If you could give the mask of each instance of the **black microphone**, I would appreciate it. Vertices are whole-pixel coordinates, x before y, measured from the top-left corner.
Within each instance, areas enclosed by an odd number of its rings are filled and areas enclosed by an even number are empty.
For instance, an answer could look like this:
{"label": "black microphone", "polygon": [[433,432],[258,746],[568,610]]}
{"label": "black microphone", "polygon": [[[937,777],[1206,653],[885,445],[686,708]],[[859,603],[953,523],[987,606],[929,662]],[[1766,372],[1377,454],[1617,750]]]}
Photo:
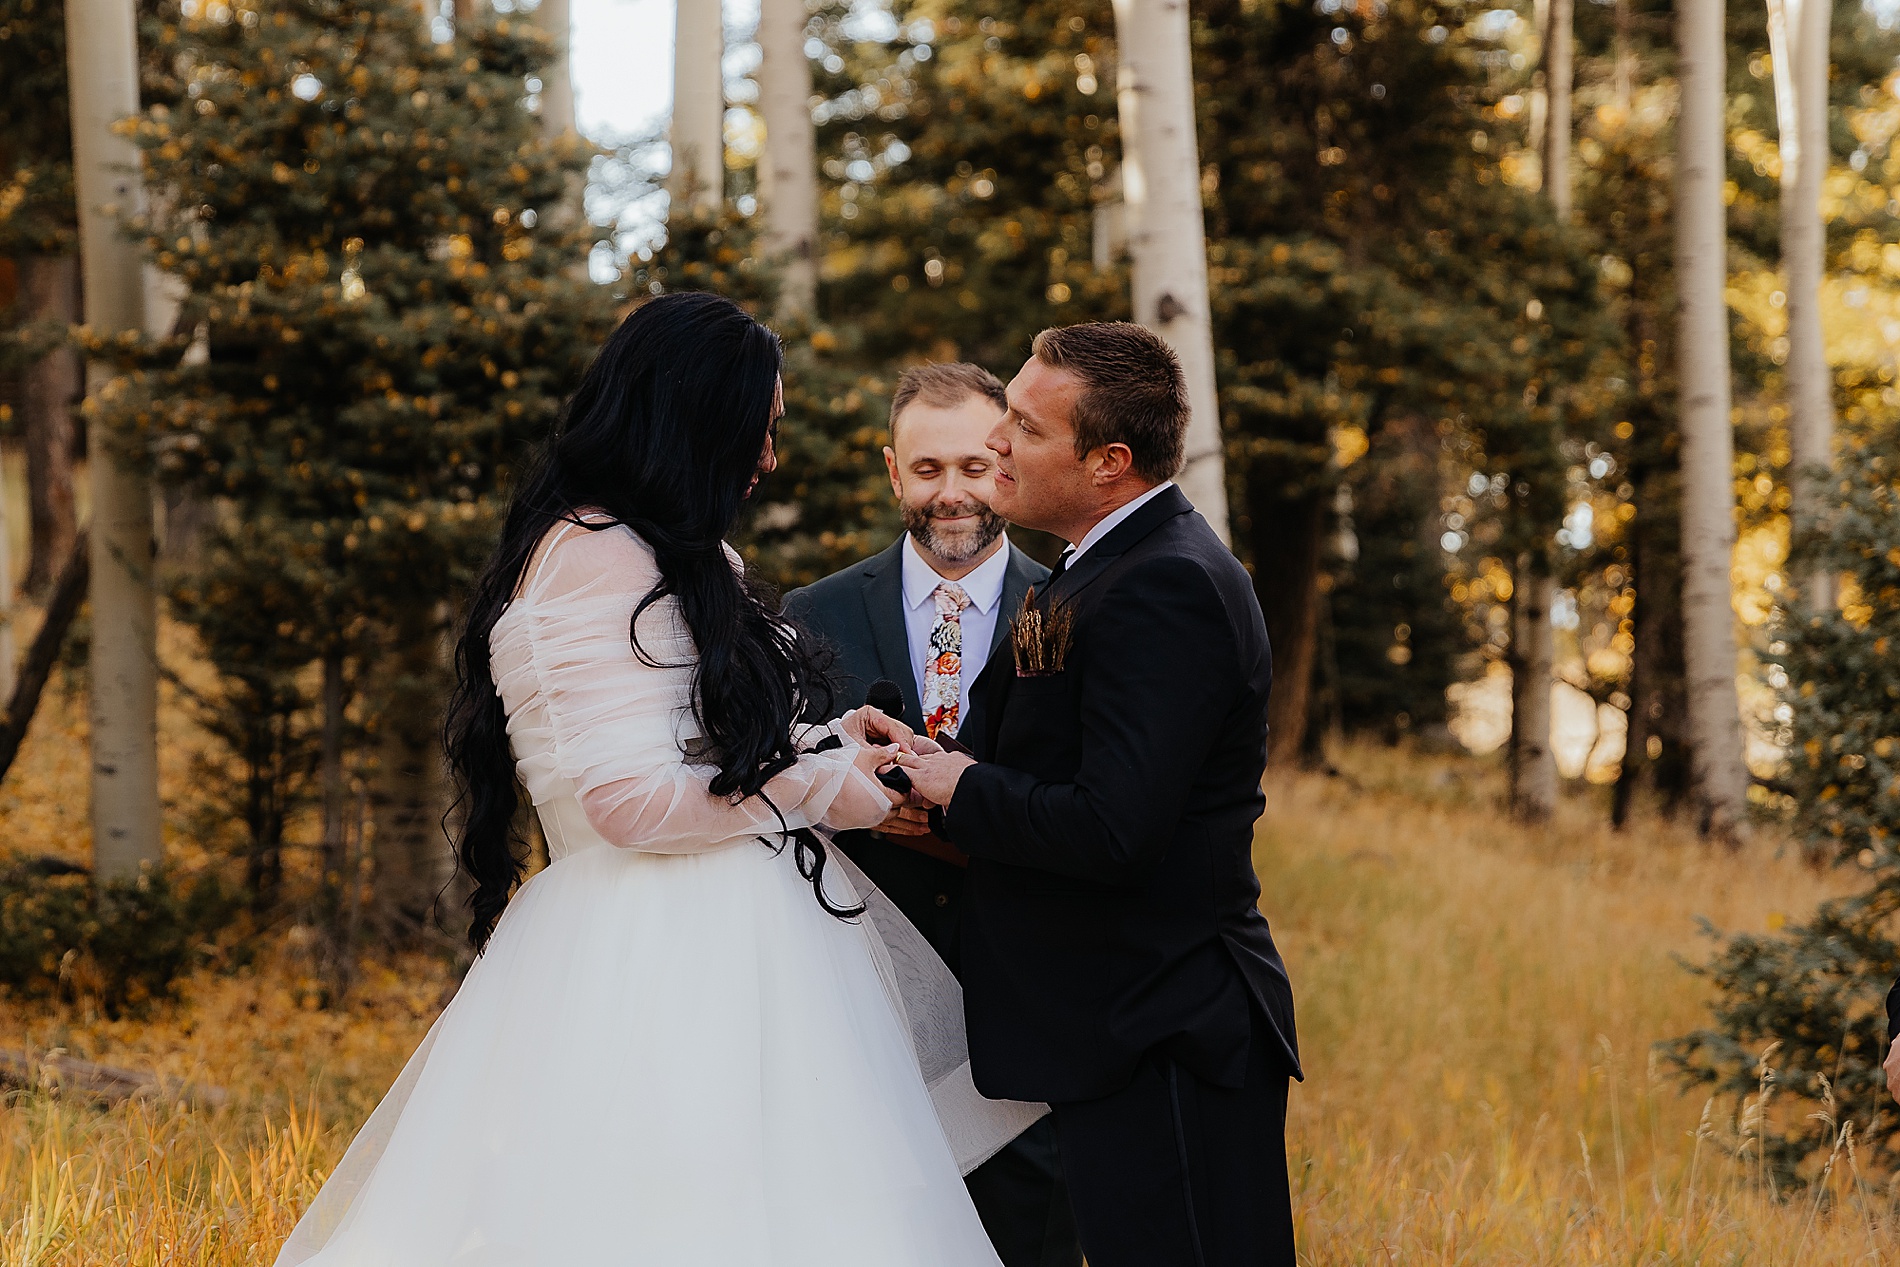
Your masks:
{"label": "black microphone", "polygon": [[901,719],[904,709],[904,701],[901,689],[895,682],[887,679],[879,679],[871,684],[866,693],[865,703],[891,717]]}
{"label": "black microphone", "polygon": [[[904,690],[888,678],[878,678],[864,694],[864,704],[891,718],[902,718],[904,714]],[[900,767],[892,766],[878,775],[878,783],[906,796],[910,793],[910,775]]]}
{"label": "black microphone", "polygon": [[[904,709],[904,701],[901,689],[897,684],[887,679],[879,679],[871,684],[866,693],[866,705],[877,709],[890,717],[901,719]],[[900,768],[894,767],[877,775],[878,780],[886,787],[901,794],[908,794],[913,787],[907,772]]]}

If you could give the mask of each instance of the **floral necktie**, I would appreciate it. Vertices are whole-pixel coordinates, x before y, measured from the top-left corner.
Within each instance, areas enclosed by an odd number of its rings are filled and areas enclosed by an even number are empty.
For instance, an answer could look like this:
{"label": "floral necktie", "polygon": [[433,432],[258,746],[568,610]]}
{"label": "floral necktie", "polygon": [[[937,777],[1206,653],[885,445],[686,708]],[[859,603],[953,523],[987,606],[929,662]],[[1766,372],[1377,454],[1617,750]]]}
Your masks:
{"label": "floral necktie", "polygon": [[962,652],[961,612],[972,603],[965,591],[955,583],[943,582],[932,592],[936,610],[936,621],[930,633],[924,677],[923,708],[926,735],[934,739],[940,734],[956,735],[960,719]]}

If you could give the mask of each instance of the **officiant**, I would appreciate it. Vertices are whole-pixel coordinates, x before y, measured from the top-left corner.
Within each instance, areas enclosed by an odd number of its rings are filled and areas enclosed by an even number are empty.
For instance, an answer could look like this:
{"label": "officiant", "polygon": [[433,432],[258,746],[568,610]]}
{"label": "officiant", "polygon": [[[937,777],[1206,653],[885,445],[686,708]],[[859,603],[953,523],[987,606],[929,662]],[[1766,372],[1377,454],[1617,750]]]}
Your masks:
{"label": "officiant", "polygon": [[[1008,616],[1049,573],[1007,539],[1003,520],[990,509],[995,457],[984,441],[1006,408],[1003,384],[986,369],[970,364],[928,364],[906,370],[893,396],[885,460],[905,528],[887,550],[786,596],[785,613],[834,652],[835,713],[861,706],[875,682],[895,684],[902,699],[902,721],[932,738],[979,731],[982,718],[971,716],[971,685],[1007,632]],[[1063,1183],[1050,1119],[1045,1118],[966,1178],[970,1194],[1004,1267],[1081,1267],[1082,1255]],[[953,972],[958,971],[958,931],[966,858],[931,835],[920,809],[880,834],[857,832],[840,837],[839,844],[929,941]]]}

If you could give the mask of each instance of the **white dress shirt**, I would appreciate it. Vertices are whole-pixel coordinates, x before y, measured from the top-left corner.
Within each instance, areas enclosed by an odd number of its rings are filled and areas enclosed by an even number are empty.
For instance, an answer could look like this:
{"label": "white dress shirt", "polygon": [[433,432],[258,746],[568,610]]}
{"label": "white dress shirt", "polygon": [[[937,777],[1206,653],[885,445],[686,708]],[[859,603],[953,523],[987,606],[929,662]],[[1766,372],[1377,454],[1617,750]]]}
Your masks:
{"label": "white dress shirt", "polygon": [[[1006,538],[993,555],[957,582],[971,601],[962,614],[961,718],[968,717],[971,686],[987,661],[996,627],[1011,549]],[[906,630],[917,697],[923,696],[930,635],[938,618],[932,596],[944,580],[921,555],[913,538],[906,534],[901,560]]]}
{"label": "white dress shirt", "polygon": [[1174,485],[1172,481],[1166,481],[1111,512],[1089,530],[1080,543],[1074,543],[1066,556],[1066,567],[1073,567],[1085,552],[1133,514],[1140,508]]}

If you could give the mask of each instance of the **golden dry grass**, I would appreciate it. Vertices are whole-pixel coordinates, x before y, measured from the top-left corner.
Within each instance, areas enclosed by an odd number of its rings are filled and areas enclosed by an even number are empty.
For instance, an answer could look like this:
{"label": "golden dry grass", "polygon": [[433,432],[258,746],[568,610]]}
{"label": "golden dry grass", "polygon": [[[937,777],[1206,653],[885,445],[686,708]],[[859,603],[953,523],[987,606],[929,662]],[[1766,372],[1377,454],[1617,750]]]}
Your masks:
{"label": "golden dry grass", "polygon": [[[1856,1178],[1844,1155],[1830,1180],[1831,1201],[1771,1198],[1738,1154],[1736,1108],[1682,1092],[1650,1059],[1651,1043],[1702,1023],[1703,988],[1672,956],[1705,954],[1692,917],[1750,930],[1801,915],[1840,881],[1812,874],[1765,842],[1738,857],[1706,849],[1682,829],[1652,822],[1622,837],[1606,830],[1600,805],[1573,800],[1550,827],[1525,833],[1498,815],[1496,774],[1483,762],[1356,749],[1344,755],[1349,777],[1276,776],[1257,854],[1269,912],[1294,974],[1310,1079],[1293,1093],[1289,1137],[1303,1261],[1315,1264],[1813,1264],[1881,1261],[1889,1252],[1892,1200],[1881,1178]],[[369,970],[348,1014],[313,1012],[299,1003],[306,964],[282,945],[242,974],[193,978],[180,1005],[146,1020],[109,1021],[76,1009],[0,1013],[0,1046],[49,1047],[228,1087],[233,1101],[217,1111],[141,1103],[103,1111],[38,1095],[16,1096],[0,1109],[0,1264],[264,1264],[433,1016],[445,975],[424,958]]]}
{"label": "golden dry grass", "polygon": [[1876,1262],[1891,1255],[1892,1200],[1877,1176],[1857,1188],[1845,1154],[1832,1174],[1830,1201],[1774,1200],[1748,1160],[1734,1105],[1684,1091],[1652,1058],[1653,1042],[1705,1024],[1705,984],[1681,969],[1674,956],[1707,957],[1695,915],[1731,929],[1762,930],[1801,915],[1840,886],[1762,840],[1739,856],[1704,846],[1683,828],[1649,820],[1623,836],[1608,830],[1600,800],[1570,800],[1551,826],[1527,833],[1500,815],[1496,774],[1468,759],[1409,759],[1365,749],[1349,752],[1343,779],[1304,775],[1275,779],[1257,853],[1267,910],[1293,972],[1309,1078],[1292,1096],[1289,1136],[1303,1260],[1318,1264],[1802,1264]]}

